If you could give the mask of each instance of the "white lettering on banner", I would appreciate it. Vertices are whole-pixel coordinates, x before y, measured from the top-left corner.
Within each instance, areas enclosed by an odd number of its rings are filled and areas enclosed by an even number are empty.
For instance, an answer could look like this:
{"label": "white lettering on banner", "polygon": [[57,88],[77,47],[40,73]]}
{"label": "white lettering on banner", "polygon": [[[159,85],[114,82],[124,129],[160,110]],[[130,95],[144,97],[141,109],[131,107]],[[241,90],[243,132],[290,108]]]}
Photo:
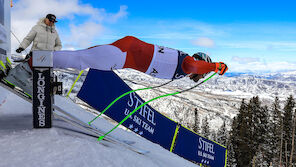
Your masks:
{"label": "white lettering on banner", "polygon": [[139,125],[141,125],[142,120],[138,117],[135,115],[133,121]]}
{"label": "white lettering on banner", "polygon": [[[154,111],[153,113],[152,109],[145,105],[144,107],[144,111],[147,111],[148,110],[147,116],[147,120],[153,124],[155,127],[156,123],[154,121],[155,116],[154,118]],[[145,115],[142,116],[145,118]]]}
{"label": "white lettering on banner", "polygon": [[143,128],[152,134],[154,133],[154,128],[153,128],[150,126],[148,126],[150,125],[144,122],[143,123],[142,128]]}
{"label": "white lettering on banner", "polygon": [[[136,123],[139,126],[134,126],[131,124],[129,125],[129,129],[133,129],[133,128],[137,129],[137,127],[140,127],[152,134],[154,134],[154,128],[149,125],[149,124],[145,122],[140,118],[136,115],[133,115],[133,118],[132,116],[128,117],[133,120],[132,121]],[[125,112],[124,113],[126,116],[130,114],[130,110],[129,109],[125,109]],[[142,135],[143,133],[143,131],[136,130],[133,131],[137,132],[139,131],[139,134]]]}
{"label": "white lettering on banner", "polygon": [[37,98],[38,98],[40,104],[38,105],[40,106],[44,106],[43,103],[45,98],[44,94],[37,94]]}
{"label": "white lettering on banner", "polygon": [[[139,115],[140,115],[144,118],[149,122],[155,126],[156,125],[155,120],[155,114],[153,110],[147,105],[145,105],[138,110],[139,111]],[[135,109],[139,106],[143,104],[143,102],[138,98],[134,92],[130,94],[130,99],[127,103],[129,107],[131,107]]]}
{"label": "white lettering on banner", "polygon": [[207,159],[214,160],[215,160],[215,156],[212,154],[215,154],[214,149],[214,144],[211,143],[204,140],[202,140],[204,139],[200,137],[199,139],[198,150],[199,148],[198,152],[198,156],[200,156]]}
{"label": "white lettering on banner", "polygon": [[39,125],[40,127],[44,127],[45,125],[45,114],[46,108],[43,103],[45,99],[45,94],[44,96],[45,90],[45,78],[42,74],[44,73],[38,73],[37,90],[37,98],[39,102],[39,106],[37,107],[38,111],[38,115]]}
{"label": "white lettering on banner", "polygon": [[[139,98],[135,96],[135,93],[133,93],[134,97],[136,100],[136,104],[134,108],[135,109],[139,106],[143,104],[143,103]],[[142,107],[137,111],[142,112],[143,107]]]}
{"label": "white lettering on banner", "polygon": [[206,141],[201,138],[199,138],[199,143],[198,148],[203,150],[204,151],[209,152],[213,154],[215,154],[214,149],[214,145],[211,143]]}
{"label": "white lettering on banner", "polygon": [[133,93],[130,93],[130,101],[127,102],[129,103],[127,103],[129,107],[131,107],[135,104],[134,103],[132,96]]}
{"label": "white lettering on banner", "polygon": [[38,86],[37,89],[37,93],[40,94],[44,94],[45,87],[43,86]]}
{"label": "white lettering on banner", "polygon": [[[126,116],[130,114],[130,110],[129,109],[125,109],[125,114]],[[132,119],[133,118],[132,115],[128,118]]]}

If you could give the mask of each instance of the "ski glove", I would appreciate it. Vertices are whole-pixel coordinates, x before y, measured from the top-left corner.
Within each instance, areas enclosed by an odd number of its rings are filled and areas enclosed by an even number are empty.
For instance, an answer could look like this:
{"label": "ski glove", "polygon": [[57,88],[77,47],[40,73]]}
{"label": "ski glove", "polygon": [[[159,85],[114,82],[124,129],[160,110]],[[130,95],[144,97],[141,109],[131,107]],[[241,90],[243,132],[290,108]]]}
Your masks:
{"label": "ski glove", "polygon": [[222,62],[218,63],[214,63],[216,64],[215,72],[219,74],[220,75],[224,75],[228,69],[227,65]]}
{"label": "ski glove", "polygon": [[20,52],[24,51],[24,49],[20,47],[17,49],[16,50],[17,53],[22,53]]}
{"label": "ski glove", "polygon": [[199,74],[190,74],[189,78],[195,82],[198,82],[199,80],[199,79],[203,78],[203,75]]}

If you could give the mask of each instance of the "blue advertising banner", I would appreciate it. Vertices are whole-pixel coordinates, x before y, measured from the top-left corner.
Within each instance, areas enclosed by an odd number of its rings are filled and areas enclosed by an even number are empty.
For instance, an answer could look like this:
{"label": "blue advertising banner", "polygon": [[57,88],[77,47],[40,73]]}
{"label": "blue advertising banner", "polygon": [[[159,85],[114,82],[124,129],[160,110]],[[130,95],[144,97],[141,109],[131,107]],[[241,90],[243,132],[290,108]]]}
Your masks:
{"label": "blue advertising banner", "polygon": [[202,163],[202,164],[213,167],[221,167],[226,166],[226,148],[212,141],[200,136],[193,132],[181,126],[179,130],[178,137],[176,142],[175,147],[173,152],[189,160]]}
{"label": "blue advertising banner", "polygon": [[[150,105],[145,105],[122,124],[124,126],[143,137],[153,142],[158,144],[167,149],[188,160],[204,164],[208,166],[217,167],[225,167],[226,148],[222,146],[202,137],[191,131],[179,125],[175,122],[166,117],[155,110]],[[125,82],[112,71],[102,71],[90,69],[81,89],[78,94],[77,97],[99,111],[103,110],[114,100],[121,95],[132,90]],[[116,121],[119,122],[125,118],[128,114],[140,105],[145,101],[134,92],[122,98],[112,105],[104,114]]]}
{"label": "blue advertising banner", "polygon": [[[100,71],[91,69],[88,74],[84,82],[82,87],[77,96],[78,97],[99,111],[103,110],[114,100],[121,95],[131,90],[114,72],[108,71]],[[158,144],[167,149],[170,149],[175,130],[177,124],[164,116],[158,112],[148,105],[146,105],[140,109],[121,125],[126,127],[145,138],[153,142]],[[118,101],[109,108],[104,114],[119,122],[125,118],[128,114],[144,102],[136,93],[131,93]]]}

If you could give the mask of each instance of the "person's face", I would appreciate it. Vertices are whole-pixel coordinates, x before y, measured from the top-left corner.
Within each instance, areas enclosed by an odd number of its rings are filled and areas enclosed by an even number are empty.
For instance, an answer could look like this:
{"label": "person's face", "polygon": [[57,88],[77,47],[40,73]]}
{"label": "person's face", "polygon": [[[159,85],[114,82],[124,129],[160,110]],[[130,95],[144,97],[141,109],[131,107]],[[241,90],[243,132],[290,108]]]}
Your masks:
{"label": "person's face", "polygon": [[45,20],[45,24],[49,26],[53,26],[54,24],[55,23],[48,20],[50,19],[46,18]]}

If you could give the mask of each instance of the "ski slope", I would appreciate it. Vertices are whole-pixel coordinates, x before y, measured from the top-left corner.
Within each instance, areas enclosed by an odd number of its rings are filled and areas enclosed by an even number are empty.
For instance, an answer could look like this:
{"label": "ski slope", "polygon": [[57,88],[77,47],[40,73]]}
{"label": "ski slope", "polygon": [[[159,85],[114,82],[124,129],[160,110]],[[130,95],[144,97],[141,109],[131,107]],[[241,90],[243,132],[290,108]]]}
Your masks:
{"label": "ski slope", "polygon": [[[197,165],[186,160],[141,137],[137,136],[133,133],[120,128],[110,134],[113,137],[122,140],[135,142],[133,146],[150,152],[143,155],[132,151],[120,145],[106,142],[102,144],[97,141],[97,138],[72,131],[78,129],[63,121],[56,119],[53,120],[53,128],[49,129],[32,129],[32,105],[15,95],[0,87],[0,99],[5,99],[5,101],[0,107],[0,167],[14,167],[23,166],[27,167],[52,166],[74,167],[89,166],[120,167],[189,167]],[[87,120],[95,116],[79,107],[70,100],[59,96],[55,96],[55,103],[60,107],[83,120]],[[101,117],[93,125],[104,131],[110,130],[114,125]]]}

